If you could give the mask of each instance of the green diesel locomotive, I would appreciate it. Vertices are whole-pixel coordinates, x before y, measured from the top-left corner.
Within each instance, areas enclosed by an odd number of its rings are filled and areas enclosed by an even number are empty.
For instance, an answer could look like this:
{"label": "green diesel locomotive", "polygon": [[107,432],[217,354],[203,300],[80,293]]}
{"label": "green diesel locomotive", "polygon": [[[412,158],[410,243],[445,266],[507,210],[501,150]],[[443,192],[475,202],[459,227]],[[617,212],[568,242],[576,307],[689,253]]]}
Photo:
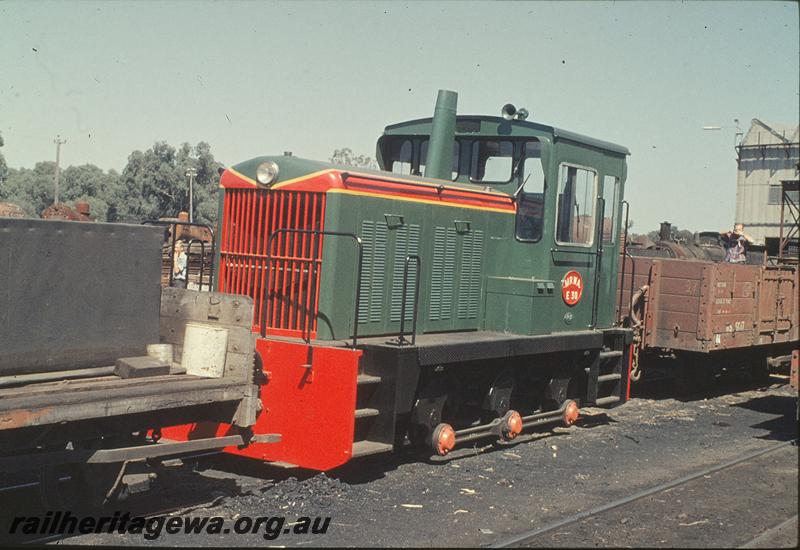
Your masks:
{"label": "green diesel locomotive", "polygon": [[[380,172],[307,160],[289,155],[258,157],[224,170],[220,180],[218,291],[251,296],[255,302],[253,329],[262,377],[260,413],[247,447],[228,451],[268,461],[322,470],[333,468],[356,456],[386,452],[407,444],[425,445],[441,456],[460,444],[484,438],[513,439],[524,427],[574,423],[582,406],[614,407],[628,399],[631,332],[615,325],[615,301],[627,148],[527,120],[527,111],[506,104],[501,117],[456,115],[457,94],[440,90],[433,117],[389,125],[376,143]],[[171,430],[171,437],[199,437],[208,434],[210,426],[194,425]],[[259,444],[259,434],[281,434],[279,443]],[[229,425],[216,425],[216,433],[228,433]]]}

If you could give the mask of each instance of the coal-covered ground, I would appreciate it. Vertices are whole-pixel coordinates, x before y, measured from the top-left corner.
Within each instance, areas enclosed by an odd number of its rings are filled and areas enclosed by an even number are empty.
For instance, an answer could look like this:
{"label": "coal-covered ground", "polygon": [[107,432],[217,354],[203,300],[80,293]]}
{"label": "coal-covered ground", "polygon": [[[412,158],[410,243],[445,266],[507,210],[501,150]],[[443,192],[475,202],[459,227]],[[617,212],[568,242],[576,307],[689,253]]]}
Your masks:
{"label": "coal-covered ground", "polygon": [[[117,509],[147,514],[180,506],[176,514],[185,517],[223,517],[228,534],[169,534],[164,531],[152,542],[140,535],[98,534],[74,536],[62,541],[70,544],[199,546],[485,546],[530,529],[542,527],[566,517],[754,451],[797,438],[796,399],[784,377],[774,376],[764,384],[737,379],[722,382],[713,390],[684,399],[671,399],[668,385],[655,384],[623,406],[611,410],[585,409],[578,426],[521,436],[514,444],[472,447],[447,460],[438,462],[419,455],[386,456],[359,460],[326,475],[282,470],[234,457],[201,461],[196,469],[169,469],[152,492],[118,504]],[[797,446],[792,446],[759,461],[718,474],[713,489],[699,484],[676,492],[659,508],[658,499],[620,509],[611,523],[596,519],[559,532],[568,546],[730,547],[743,544],[797,514]],[[266,524],[256,533],[236,534],[232,526],[245,515],[252,518],[286,516],[283,529],[291,531],[300,517],[330,517],[326,534],[283,534],[273,541],[265,539]],[[761,501],[752,496],[751,487],[767,488]],[[553,546],[559,542],[552,538],[531,545]]]}

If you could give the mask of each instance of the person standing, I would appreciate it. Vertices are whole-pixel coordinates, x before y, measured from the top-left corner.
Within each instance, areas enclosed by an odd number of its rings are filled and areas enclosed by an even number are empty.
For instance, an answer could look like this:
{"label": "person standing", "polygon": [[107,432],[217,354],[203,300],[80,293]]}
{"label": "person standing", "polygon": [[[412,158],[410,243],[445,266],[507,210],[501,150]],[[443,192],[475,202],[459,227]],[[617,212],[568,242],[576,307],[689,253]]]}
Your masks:
{"label": "person standing", "polygon": [[182,241],[177,241],[173,254],[173,273],[172,286],[178,288],[187,288],[187,268],[188,260],[184,249],[184,245]]}
{"label": "person standing", "polygon": [[736,223],[733,231],[728,231],[720,232],[725,250],[725,261],[731,263],[746,263],[747,259],[746,256],[748,244],[754,243],[754,240],[744,230],[744,225],[740,223]]}

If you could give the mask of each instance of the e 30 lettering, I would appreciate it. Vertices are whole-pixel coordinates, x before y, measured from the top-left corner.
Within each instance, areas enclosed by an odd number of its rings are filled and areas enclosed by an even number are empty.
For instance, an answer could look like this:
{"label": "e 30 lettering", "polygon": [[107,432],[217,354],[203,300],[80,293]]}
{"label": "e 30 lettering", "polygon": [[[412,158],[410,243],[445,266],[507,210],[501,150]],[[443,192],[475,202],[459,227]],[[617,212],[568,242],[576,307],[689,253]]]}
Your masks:
{"label": "e 30 lettering", "polygon": [[566,273],[562,281],[562,298],[567,305],[572,306],[576,304],[581,300],[583,291],[583,281],[579,272],[571,271]]}

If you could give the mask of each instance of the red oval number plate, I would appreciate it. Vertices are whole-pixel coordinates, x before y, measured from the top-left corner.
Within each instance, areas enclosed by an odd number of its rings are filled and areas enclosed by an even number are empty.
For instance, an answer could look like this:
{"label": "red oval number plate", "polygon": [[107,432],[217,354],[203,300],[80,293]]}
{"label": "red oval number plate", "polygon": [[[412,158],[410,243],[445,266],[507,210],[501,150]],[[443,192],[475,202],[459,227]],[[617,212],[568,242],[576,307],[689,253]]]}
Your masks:
{"label": "red oval number plate", "polygon": [[562,298],[567,305],[572,306],[578,303],[582,297],[584,287],[582,277],[577,271],[568,271],[562,279]]}

